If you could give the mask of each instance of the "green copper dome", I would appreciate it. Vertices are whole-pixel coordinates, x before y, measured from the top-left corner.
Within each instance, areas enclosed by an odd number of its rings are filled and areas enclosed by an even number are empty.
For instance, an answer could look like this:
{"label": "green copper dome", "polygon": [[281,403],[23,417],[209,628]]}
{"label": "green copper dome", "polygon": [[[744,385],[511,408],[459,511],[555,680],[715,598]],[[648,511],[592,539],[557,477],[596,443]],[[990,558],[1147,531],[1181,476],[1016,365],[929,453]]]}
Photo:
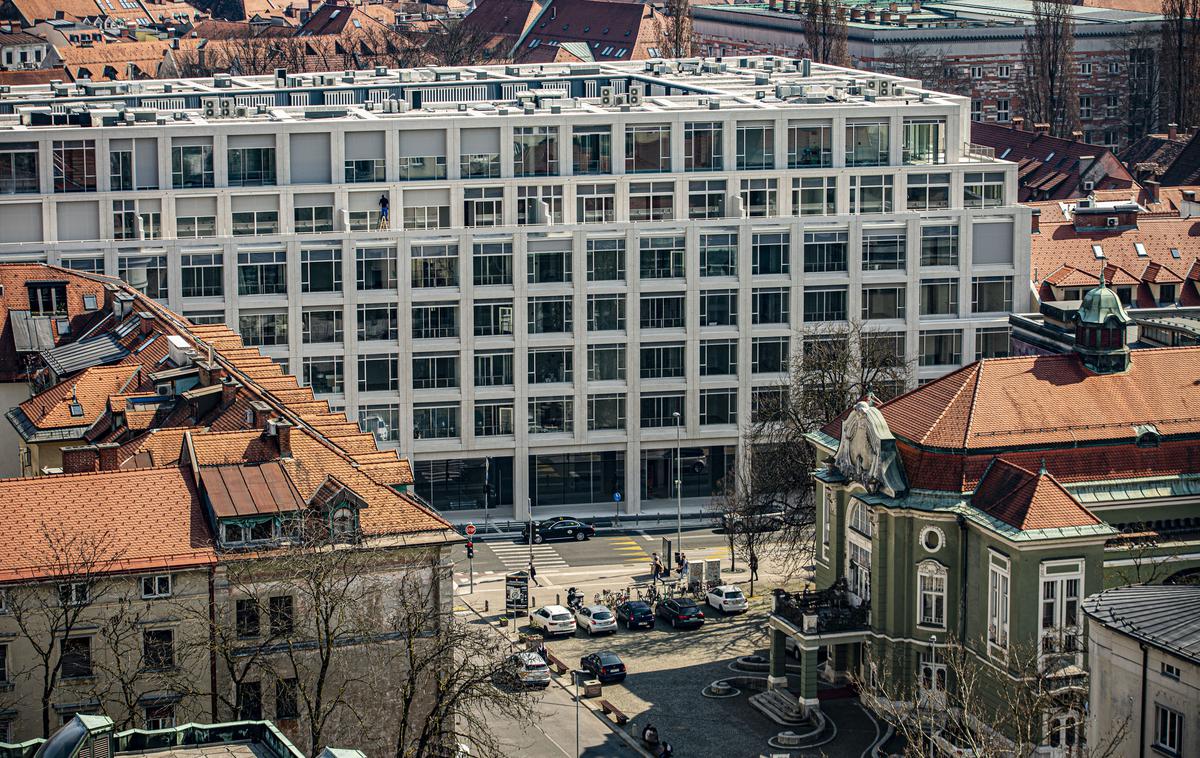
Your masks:
{"label": "green copper dome", "polygon": [[1088,291],[1085,295],[1081,305],[1076,314],[1077,323],[1100,325],[1105,324],[1110,317],[1115,318],[1119,324],[1130,324],[1132,320],[1127,313],[1116,292],[1106,286],[1102,272],[1099,286]]}

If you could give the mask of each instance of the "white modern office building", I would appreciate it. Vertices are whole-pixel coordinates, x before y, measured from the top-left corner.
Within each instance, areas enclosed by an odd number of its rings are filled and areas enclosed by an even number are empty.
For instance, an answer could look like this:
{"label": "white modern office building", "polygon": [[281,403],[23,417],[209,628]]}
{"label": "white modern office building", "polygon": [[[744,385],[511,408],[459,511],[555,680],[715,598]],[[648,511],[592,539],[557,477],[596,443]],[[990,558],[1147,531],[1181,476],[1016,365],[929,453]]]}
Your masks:
{"label": "white modern office building", "polygon": [[1017,168],[969,145],[969,101],[920,89],[917,82],[777,58],[344,72],[335,74],[15,87],[0,95],[0,260],[38,260],[122,277],[196,321],[224,321],[414,462],[418,493],[454,518],[503,518],[608,508],[630,514],[674,502],[673,456],[681,447],[685,504],[700,508],[741,455],[739,435],[765,393],[776,393],[812,325],[860,318],[903,350],[923,381],[1008,347],[1007,313],[1029,308],[1029,211],[1015,204]]}

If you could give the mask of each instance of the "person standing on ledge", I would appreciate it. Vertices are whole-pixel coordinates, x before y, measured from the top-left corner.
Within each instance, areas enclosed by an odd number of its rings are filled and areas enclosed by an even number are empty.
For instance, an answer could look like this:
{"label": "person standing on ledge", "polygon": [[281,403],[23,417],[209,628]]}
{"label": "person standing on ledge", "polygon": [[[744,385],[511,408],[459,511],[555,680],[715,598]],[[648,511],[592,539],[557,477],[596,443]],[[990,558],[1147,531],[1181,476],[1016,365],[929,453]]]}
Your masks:
{"label": "person standing on ledge", "polygon": [[390,229],[389,217],[390,201],[387,193],[383,193],[379,199],[380,215],[380,220],[379,229]]}

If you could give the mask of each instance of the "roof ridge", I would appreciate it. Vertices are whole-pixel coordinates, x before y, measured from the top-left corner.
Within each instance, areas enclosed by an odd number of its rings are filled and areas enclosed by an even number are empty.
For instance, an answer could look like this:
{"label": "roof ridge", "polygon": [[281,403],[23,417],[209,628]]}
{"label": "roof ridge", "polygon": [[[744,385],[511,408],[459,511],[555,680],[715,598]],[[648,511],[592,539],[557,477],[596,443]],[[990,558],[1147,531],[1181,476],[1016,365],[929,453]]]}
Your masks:
{"label": "roof ridge", "polygon": [[91,477],[99,477],[111,475],[128,475],[181,468],[178,463],[166,464],[127,469],[120,468],[107,470],[99,470],[69,473],[56,473],[27,476],[0,477],[0,487],[11,482],[43,482],[58,481],[68,478]]}
{"label": "roof ridge", "polygon": [[[968,383],[973,383],[977,389],[978,383],[978,376],[980,361],[976,361],[948,375],[952,376],[960,372],[970,372],[971,376],[956,390],[950,400],[946,403],[923,436],[921,441],[925,442],[939,426],[951,408],[955,405]],[[965,446],[966,433],[964,429],[963,444]],[[968,424],[964,426],[969,428],[969,417]]]}

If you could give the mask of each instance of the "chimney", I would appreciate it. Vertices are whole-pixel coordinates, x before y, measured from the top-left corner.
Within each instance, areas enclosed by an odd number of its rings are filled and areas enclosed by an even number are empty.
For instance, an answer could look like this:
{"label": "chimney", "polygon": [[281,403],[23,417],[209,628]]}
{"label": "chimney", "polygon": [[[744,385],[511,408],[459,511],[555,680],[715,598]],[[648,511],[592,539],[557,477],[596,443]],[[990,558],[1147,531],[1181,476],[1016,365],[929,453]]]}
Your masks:
{"label": "chimney", "polygon": [[1182,190],[1182,198],[1179,209],[1180,219],[1195,218],[1200,217],[1200,204],[1196,199],[1196,192],[1193,190]]}
{"label": "chimney", "polygon": [[241,387],[240,383],[228,377],[222,378],[222,400],[221,398],[222,407],[227,407],[233,403],[236,397],[238,391]]}
{"label": "chimney", "polygon": [[1071,136],[1074,141],[1081,141],[1083,137],[1083,131],[1079,130],[1074,130],[1071,132]]}
{"label": "chimney", "polygon": [[1048,135],[1050,127],[1049,123],[1042,122],[1033,124],[1033,129],[1036,134],[1044,136],[1044,135]]}
{"label": "chimney", "polygon": [[898,26],[906,26],[908,14],[904,13],[898,13]]}
{"label": "chimney", "polygon": [[863,10],[858,7],[853,7],[850,11],[850,16],[852,21],[858,21],[862,19],[863,14]]}
{"label": "chimney", "polygon": [[921,0],[912,0],[911,5],[911,11],[915,13],[921,11]]}
{"label": "chimney", "polygon": [[278,448],[279,454],[281,458],[292,458],[292,453],[290,437],[293,425],[285,419],[280,418],[276,418],[271,420],[269,427],[268,433],[275,437]]}
{"label": "chimney", "polygon": [[98,449],[93,445],[65,447],[62,450],[62,469],[64,474],[73,474],[94,472],[97,468],[98,458]]}
{"label": "chimney", "polygon": [[119,468],[118,453],[120,445],[116,443],[104,443],[95,445],[99,453],[99,471],[114,471]]}
{"label": "chimney", "polygon": [[1031,233],[1040,234],[1040,218],[1041,212],[1039,208],[1032,209],[1031,222]]}
{"label": "chimney", "polygon": [[1168,139],[1172,141],[1177,140],[1178,136],[1178,124],[1174,123],[1168,123]]}
{"label": "chimney", "polygon": [[1025,117],[1019,116],[1014,116],[1010,119],[1014,129],[1018,131],[1022,131],[1024,126]]}
{"label": "chimney", "polygon": [[266,429],[268,421],[272,413],[271,407],[266,403],[262,401],[253,401],[250,403],[252,428],[257,429]]}
{"label": "chimney", "polygon": [[865,21],[869,23],[874,21],[876,16],[875,12],[871,9],[867,9],[865,13]]}
{"label": "chimney", "polygon": [[1160,196],[1160,182],[1153,180],[1148,180],[1143,183],[1143,186],[1151,203],[1158,203]]}
{"label": "chimney", "polygon": [[886,25],[891,24],[892,15],[891,11],[885,10],[881,12],[880,19],[881,24]]}

